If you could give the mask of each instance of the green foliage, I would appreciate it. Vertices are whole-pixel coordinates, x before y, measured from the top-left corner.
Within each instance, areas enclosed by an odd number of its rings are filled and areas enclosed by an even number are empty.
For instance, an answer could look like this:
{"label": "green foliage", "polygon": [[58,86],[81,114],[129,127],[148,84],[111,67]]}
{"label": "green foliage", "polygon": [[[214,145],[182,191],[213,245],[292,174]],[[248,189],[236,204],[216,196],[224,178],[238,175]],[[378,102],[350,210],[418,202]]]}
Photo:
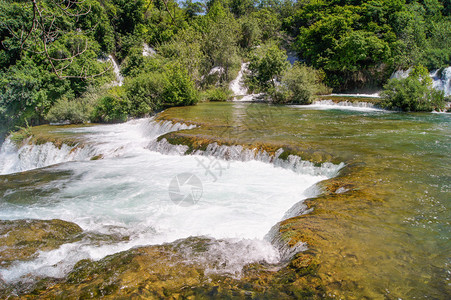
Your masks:
{"label": "green foliage", "polygon": [[93,115],[93,119],[97,122],[122,122],[126,121],[130,110],[130,104],[128,100],[120,97],[116,97],[111,95],[108,95],[101,98],[98,103],[94,110]]}
{"label": "green foliage", "polygon": [[315,95],[322,94],[326,94],[330,93],[330,89],[325,86],[322,82],[324,77],[324,73],[307,66],[300,64],[297,62],[283,74],[280,86],[277,87],[276,97],[274,97],[277,102],[282,103],[305,104],[311,104],[315,97]]}
{"label": "green foliage", "polygon": [[232,96],[232,92],[228,88],[224,87],[214,87],[207,90],[202,93],[202,100],[207,101],[225,101],[229,100]]}
{"label": "green foliage", "polygon": [[174,36],[172,40],[166,43],[161,45],[157,48],[157,52],[161,55],[171,60],[176,61],[188,71],[194,81],[200,81],[202,76],[206,71],[205,66],[207,63],[207,57],[204,52],[205,51],[202,34],[198,32],[192,27],[189,27],[178,32],[178,34]]}
{"label": "green foliage", "polygon": [[126,96],[130,103],[130,114],[135,117],[140,117],[153,112],[161,108],[161,96],[163,92],[164,79],[161,73],[153,72],[155,73],[145,73],[141,74],[136,77],[131,79],[125,83]]}
{"label": "green foliage", "polygon": [[54,123],[70,122],[72,124],[76,124],[85,123],[89,121],[93,111],[93,107],[82,102],[77,99],[71,100],[65,99],[67,98],[62,98],[55,103],[49,111],[46,117],[47,120]]}
{"label": "green foliage", "polygon": [[169,66],[167,71],[163,75],[163,92],[161,96],[162,97],[161,101],[162,107],[178,106],[187,105],[191,105],[195,104],[199,100],[199,96],[194,84],[186,70],[182,68],[178,65]]}
{"label": "green foliage", "polygon": [[[33,1],[12,0],[0,2],[0,123],[9,130],[28,121],[32,125],[50,121],[63,121],[80,122],[95,121],[114,122],[124,120],[129,116],[143,116],[167,107],[179,105],[191,105],[197,101],[202,90],[202,98],[214,101],[223,101],[229,98],[228,83],[235,77],[241,61],[249,59],[251,74],[247,79],[251,90],[269,92],[277,102],[307,103],[324,88],[322,81],[339,90],[381,86],[393,70],[420,64],[432,69],[451,65],[451,21],[449,0],[408,1],[404,0],[370,0],[298,1],[210,0],[203,2],[187,0],[180,7],[178,1],[146,0],[87,0],[79,3],[66,14],[56,4],[55,0],[36,0],[45,13],[44,19],[23,45],[20,38],[33,23]],[[121,72],[126,78],[124,88],[98,89],[109,84],[114,76],[112,70],[103,73],[107,64],[97,59],[113,53],[121,65]],[[426,93],[426,79],[416,81],[411,78],[403,82],[391,82],[390,90],[399,90],[399,98],[408,99],[401,91],[411,89],[405,95]],[[440,107],[435,94],[428,95],[420,106],[401,105],[399,100],[388,102],[387,107],[391,105],[410,110],[429,109],[425,103]],[[296,65],[289,70],[285,52],[280,47],[295,51],[306,65]],[[158,53],[151,57],[143,57],[142,52],[143,42],[152,45]],[[55,33],[43,44],[43,32],[53,27]],[[103,74],[93,78],[62,78],[67,75],[77,77],[89,74]],[[223,71],[208,75],[214,67]],[[75,17],[76,11],[89,12]],[[45,44],[49,57],[42,52]],[[324,74],[314,70],[324,70]]]}
{"label": "green foliage", "polygon": [[125,86],[126,96],[129,102],[131,115],[137,117],[147,115],[166,107],[195,104],[198,100],[199,96],[194,84],[187,71],[179,66],[175,65],[173,66],[168,66],[161,72],[157,71],[149,73],[143,73],[132,79],[126,82]]}
{"label": "green foliage", "polygon": [[239,27],[237,22],[229,12],[225,10],[219,1],[215,1],[213,5],[210,9],[207,15],[207,27],[204,36],[203,51],[205,52],[207,59],[207,70],[208,70],[214,67],[220,67],[224,69],[224,71],[220,79],[221,82],[228,82],[230,79],[229,73],[233,66],[239,64],[240,60],[238,56],[238,37]]}
{"label": "green foliage", "polygon": [[432,88],[432,81],[428,73],[427,69],[420,65],[413,69],[407,78],[401,79],[392,79],[384,86],[384,90],[381,95],[383,99],[381,105],[386,108],[391,109],[396,109],[404,111],[425,111],[440,110],[444,109],[445,103],[445,99],[442,91],[439,91]]}
{"label": "green foliage", "polygon": [[316,68],[322,68],[326,73],[326,81],[336,89],[351,89],[370,85],[375,86],[381,85],[392,71],[397,68],[407,68],[412,65],[423,64],[431,69],[445,66],[451,64],[450,40],[450,19],[442,15],[444,8],[444,1],[434,0],[420,2],[399,0],[373,0],[371,1],[347,1],[313,2],[300,6],[294,14],[285,19],[284,26],[297,36],[295,47],[301,57]]}
{"label": "green foliage", "polygon": [[269,42],[257,48],[251,53],[249,65],[249,69],[251,72],[249,79],[253,89],[261,90],[265,90],[269,88],[275,88],[276,82],[280,80],[282,73],[288,68],[289,64],[287,60],[287,56],[285,50],[280,49],[274,42]]}
{"label": "green foliage", "polygon": [[22,142],[24,140],[32,135],[31,128],[28,123],[29,122],[25,121],[25,126],[16,126],[16,128],[17,130],[13,132],[10,132],[10,138],[13,142],[18,143]]}

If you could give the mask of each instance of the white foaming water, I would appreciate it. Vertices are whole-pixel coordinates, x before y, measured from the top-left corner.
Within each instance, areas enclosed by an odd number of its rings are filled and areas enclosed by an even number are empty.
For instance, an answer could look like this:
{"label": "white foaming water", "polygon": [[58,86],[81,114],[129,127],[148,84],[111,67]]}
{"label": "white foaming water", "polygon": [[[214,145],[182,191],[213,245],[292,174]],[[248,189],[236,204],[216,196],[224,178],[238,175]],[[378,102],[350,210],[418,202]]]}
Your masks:
{"label": "white foaming water", "polygon": [[153,48],[148,45],[149,44],[144,43],[143,46],[143,50],[142,55],[147,57],[151,57],[155,55],[156,53],[156,52]]}
{"label": "white foaming water", "polygon": [[[451,94],[451,66],[450,66],[442,70],[441,74],[439,74],[439,69],[431,71],[429,76],[430,76],[433,81],[433,88],[444,91],[445,96],[450,96]],[[407,78],[412,70],[410,67],[409,69],[405,71],[401,70],[397,70],[391,75],[390,79],[394,79],[394,78],[398,79]]]}
{"label": "white foaming water", "polygon": [[233,101],[236,101],[247,102],[259,100],[264,98],[265,94],[264,93],[252,94],[248,94],[248,90],[244,82],[244,74],[248,71],[248,67],[249,63],[242,63],[241,68],[236,78],[230,82],[229,87],[229,88],[233,93],[234,97]]}
{"label": "white foaming water", "polygon": [[346,110],[354,111],[371,112],[385,112],[387,111],[376,107],[374,104],[366,102],[354,102],[344,101],[336,103],[332,100],[319,100],[314,102],[310,105],[293,105],[293,107],[311,109],[327,110],[331,109]]}
{"label": "white foaming water", "polygon": [[435,89],[444,91],[445,96],[450,96],[451,94],[451,66],[446,68],[441,72],[441,76],[439,76],[439,70],[436,70],[430,73],[430,76],[433,80],[433,86]]}
{"label": "white foaming water", "polygon": [[73,147],[63,144],[60,149],[50,142],[40,145],[27,144],[17,149],[16,145],[8,138],[2,145],[0,149],[0,175],[15,173],[33,169],[40,168],[59,163],[68,161],[89,159],[96,155],[96,151],[89,146],[81,147],[75,146]]}
{"label": "white foaming water", "polygon": [[412,68],[410,68],[406,70],[396,70],[390,77],[390,79],[400,79],[407,78],[412,70]]}
{"label": "white foaming water", "polygon": [[113,65],[113,70],[116,77],[116,80],[111,84],[114,86],[122,86],[124,81],[124,77],[121,74],[119,65],[116,60],[112,55],[109,55],[108,57],[109,61],[111,61]]}
{"label": "white foaming water", "polygon": [[233,92],[234,96],[242,96],[247,95],[247,93],[248,89],[245,87],[243,78],[245,70],[247,69],[248,63],[241,63],[241,68],[239,72],[237,77],[232,81],[230,83],[229,87],[232,92]]}
{"label": "white foaming water", "polygon": [[375,92],[377,93],[368,94],[360,93],[342,94],[338,93],[334,93],[330,94],[330,96],[334,96],[351,97],[359,97],[376,98],[380,98],[380,96],[379,92]]}
{"label": "white foaming water", "polygon": [[142,119],[138,120],[133,120],[123,124],[109,125],[101,125],[97,126],[66,129],[63,131],[68,132],[84,134],[84,141],[81,145],[69,146],[64,144],[59,148],[52,143],[48,143],[41,145],[30,144],[26,143],[18,149],[16,145],[8,138],[2,145],[0,149],[0,175],[15,173],[44,167],[65,162],[89,160],[95,156],[102,155],[102,157],[115,157],[124,155],[128,152],[138,151],[148,145],[149,141],[154,139],[160,135],[173,131],[192,128],[195,126],[189,126],[182,124],[174,124],[170,122],[157,123],[150,119]]}
{"label": "white foaming water", "polygon": [[[313,171],[315,167],[292,157],[284,165],[275,158],[269,160],[264,153],[248,153],[241,149],[242,154],[232,157],[226,155],[227,149],[212,145],[201,155],[180,156],[163,154],[148,149],[148,145],[155,145],[155,138],[164,133],[194,127],[168,122],[157,124],[148,118],[115,125],[105,125],[80,128],[70,130],[83,133],[96,153],[104,154],[104,159],[96,161],[76,161],[52,167],[52,170],[70,171],[73,175],[62,184],[58,184],[59,191],[46,196],[32,205],[24,206],[8,202],[0,202],[0,219],[48,219],[57,218],[73,222],[79,225],[87,232],[118,237],[115,241],[99,241],[94,238],[85,238],[80,241],[64,245],[53,251],[41,252],[35,260],[15,263],[7,269],[0,269],[0,276],[7,282],[23,281],[27,275],[64,277],[80,259],[98,260],[108,255],[139,246],[160,244],[194,236],[206,236],[214,239],[203,259],[210,259],[219,263],[216,267],[211,267],[207,272],[225,272],[234,276],[239,274],[243,266],[249,263],[264,261],[271,263],[277,263],[286,253],[281,253],[264,237],[277,222],[281,221],[293,205],[312,195],[306,189],[316,183],[333,175],[341,166],[329,165],[324,167],[331,172]],[[169,184],[174,177],[182,173],[192,173],[202,181],[202,197],[196,205],[182,206],[171,201],[168,191]],[[223,155],[235,159],[240,155],[250,158],[245,161],[227,161],[219,159]],[[199,257],[192,257],[193,261],[199,261]]]}

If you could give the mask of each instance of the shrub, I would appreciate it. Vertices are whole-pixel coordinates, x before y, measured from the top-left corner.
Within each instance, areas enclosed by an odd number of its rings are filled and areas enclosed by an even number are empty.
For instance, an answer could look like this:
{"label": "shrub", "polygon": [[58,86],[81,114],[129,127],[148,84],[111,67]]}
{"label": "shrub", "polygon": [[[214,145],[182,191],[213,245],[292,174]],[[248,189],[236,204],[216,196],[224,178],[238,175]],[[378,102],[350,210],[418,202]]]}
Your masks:
{"label": "shrub", "polygon": [[381,94],[382,100],[381,104],[383,108],[396,109],[404,111],[423,111],[442,110],[445,106],[445,100],[443,91],[435,90],[432,86],[432,81],[428,73],[427,69],[420,65],[414,68],[408,77],[403,79],[392,79],[384,86],[384,90]]}
{"label": "shrub", "polygon": [[78,99],[69,100],[64,98],[58,100],[54,106],[50,109],[46,117],[47,120],[54,123],[61,122],[69,122],[74,124],[85,123],[89,121],[94,108],[90,105],[87,105]]}
{"label": "shrub", "polygon": [[139,75],[125,84],[126,95],[130,105],[130,112],[132,116],[139,117],[167,107],[187,105],[195,104],[198,100],[199,96],[194,84],[186,70],[176,66],[171,66],[166,68],[163,72],[153,72]]}
{"label": "shrub", "polygon": [[121,122],[126,121],[129,111],[130,107],[128,99],[112,96],[113,95],[108,95],[101,98],[95,109],[94,114],[94,120],[98,121],[107,122]]}
{"label": "shrub", "polygon": [[154,73],[141,74],[127,82],[125,85],[126,96],[130,104],[130,114],[135,117],[143,116],[161,108],[161,101],[164,88],[164,79],[162,74],[154,72]]}
{"label": "shrub", "polygon": [[199,99],[199,95],[195,87],[194,83],[191,79],[186,70],[176,65],[174,66],[170,66],[167,71],[163,73],[164,83],[163,92],[161,102],[164,107],[191,105],[197,103]]}
{"label": "shrub", "polygon": [[275,88],[276,84],[289,65],[287,58],[286,52],[278,47],[278,45],[273,42],[269,42],[255,49],[251,55],[250,59],[249,68],[251,72],[250,77],[250,89],[265,90],[269,88]]}
{"label": "shrub", "polygon": [[229,100],[232,96],[232,93],[229,88],[223,87],[214,88],[216,87],[208,89],[204,92],[202,96],[202,100],[209,101],[225,101]]}
{"label": "shrub", "polygon": [[314,96],[320,94],[328,94],[331,90],[322,83],[324,77],[323,73],[310,67],[300,64],[296,62],[293,67],[287,70],[282,76],[281,83],[277,88],[275,92],[274,101],[282,103],[311,104],[314,99]]}

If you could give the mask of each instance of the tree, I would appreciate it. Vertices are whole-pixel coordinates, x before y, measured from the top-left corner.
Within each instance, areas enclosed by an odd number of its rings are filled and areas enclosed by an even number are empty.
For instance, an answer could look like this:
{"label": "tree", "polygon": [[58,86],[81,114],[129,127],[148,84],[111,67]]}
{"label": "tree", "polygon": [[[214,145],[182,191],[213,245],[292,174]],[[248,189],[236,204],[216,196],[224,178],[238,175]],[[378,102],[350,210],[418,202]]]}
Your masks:
{"label": "tree", "polygon": [[254,50],[250,58],[249,69],[251,71],[250,78],[251,84],[258,89],[265,90],[271,88],[275,89],[276,85],[284,71],[288,68],[289,64],[285,50],[280,49],[274,42],[268,42]]}
{"label": "tree", "polygon": [[310,104],[314,99],[315,95],[322,94],[326,94],[330,93],[330,89],[325,86],[322,82],[324,77],[324,73],[302,64],[296,62],[292,67],[285,71],[281,79],[281,83],[277,88],[276,92],[278,96],[276,98],[280,103]]}
{"label": "tree", "polygon": [[[91,12],[91,7],[86,0],[29,0],[27,1],[16,1],[8,6],[2,6],[2,23],[8,30],[11,37],[1,43],[8,48],[17,48],[21,51],[26,51],[40,55],[48,62],[53,73],[60,79],[69,78],[88,79],[104,74],[112,66],[108,66],[98,73],[95,66],[93,69],[91,59],[93,52],[91,41],[77,26],[77,20]],[[12,13],[18,15],[20,21],[12,19],[7,14],[12,12],[3,10],[14,8]],[[72,68],[76,62],[79,68]]]}

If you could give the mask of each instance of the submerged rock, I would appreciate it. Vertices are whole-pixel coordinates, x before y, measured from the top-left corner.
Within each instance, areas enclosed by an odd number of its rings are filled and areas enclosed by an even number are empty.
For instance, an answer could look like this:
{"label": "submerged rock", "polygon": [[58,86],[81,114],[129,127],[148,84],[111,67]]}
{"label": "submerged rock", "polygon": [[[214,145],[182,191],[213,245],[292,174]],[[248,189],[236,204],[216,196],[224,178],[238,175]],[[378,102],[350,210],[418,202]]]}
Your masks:
{"label": "submerged rock", "polygon": [[36,257],[38,251],[47,251],[58,248],[60,245],[77,240],[82,232],[82,229],[76,224],[69,222],[56,219],[51,220],[26,220],[0,221],[0,267],[6,267],[14,261],[21,260],[28,260]]}
{"label": "submerged rock", "polygon": [[240,278],[231,277],[226,274],[214,273],[209,272],[208,264],[195,258],[204,254],[214,240],[206,238],[189,238],[169,244],[137,248],[115,254],[98,261],[83,260],[78,263],[70,274],[62,281],[43,280],[28,296],[37,295],[43,298],[56,298],[89,299],[102,297],[125,298],[135,297],[140,298],[202,299],[207,298],[271,298],[286,299],[294,297],[303,297],[320,298],[324,291],[316,275],[317,266],[307,255],[299,255],[289,264],[285,266],[273,266],[262,264],[252,264],[245,267]]}

